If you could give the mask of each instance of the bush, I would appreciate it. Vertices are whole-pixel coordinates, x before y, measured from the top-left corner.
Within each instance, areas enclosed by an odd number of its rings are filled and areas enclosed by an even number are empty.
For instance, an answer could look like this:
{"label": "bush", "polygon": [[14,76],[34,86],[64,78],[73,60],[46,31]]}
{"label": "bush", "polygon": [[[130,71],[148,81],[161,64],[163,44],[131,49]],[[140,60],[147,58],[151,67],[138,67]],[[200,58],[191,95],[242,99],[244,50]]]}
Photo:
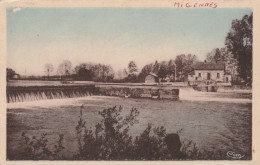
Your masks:
{"label": "bush", "polygon": [[80,117],[77,127],[76,125],[77,135],[77,139],[79,147],[79,153],[74,157],[75,159],[92,160],[119,160],[130,159],[133,148],[132,138],[129,134],[129,127],[133,125],[133,124],[137,122],[136,117],[139,113],[135,108],[131,109],[130,114],[124,117],[120,116],[121,110],[122,112],[122,107],[114,107],[106,109],[99,113],[102,117],[101,122],[96,125],[94,131],[90,130],[85,127],[85,122],[82,118],[82,108],[81,106]]}
{"label": "bush", "polygon": [[42,133],[41,137],[40,138],[36,138],[34,135],[32,138],[28,137],[23,131],[22,136],[25,142],[25,146],[24,151],[22,155],[22,159],[27,160],[60,160],[64,159],[64,156],[62,154],[62,150],[64,149],[63,142],[64,137],[61,133],[59,136],[59,139],[57,143],[54,146],[54,150],[52,151],[47,147],[48,141],[46,137],[47,137],[47,133]]}
{"label": "bush", "polygon": [[168,150],[167,146],[164,140],[166,136],[166,129],[163,127],[158,127],[152,128],[152,124],[148,124],[147,128],[138,136],[133,139],[133,137],[129,135],[129,128],[139,121],[135,118],[140,114],[135,108],[132,108],[129,114],[124,117],[120,115],[122,111],[122,106],[105,109],[98,114],[102,116],[101,122],[96,125],[94,130],[86,129],[85,122],[82,118],[82,111],[83,107],[81,107],[80,115],[78,125],[76,126],[77,134],[77,139],[79,147],[79,153],[73,157],[74,159],[85,160],[164,160],[177,159],[178,157]]}

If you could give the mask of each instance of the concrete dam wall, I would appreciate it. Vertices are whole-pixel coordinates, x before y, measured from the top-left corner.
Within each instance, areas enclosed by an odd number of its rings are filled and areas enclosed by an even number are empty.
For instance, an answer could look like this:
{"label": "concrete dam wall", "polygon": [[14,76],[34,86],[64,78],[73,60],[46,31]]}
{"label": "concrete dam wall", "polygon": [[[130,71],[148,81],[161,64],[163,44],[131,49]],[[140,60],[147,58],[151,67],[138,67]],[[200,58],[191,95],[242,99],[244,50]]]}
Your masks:
{"label": "concrete dam wall", "polygon": [[148,87],[150,86],[134,87],[129,87],[111,86],[99,86],[96,88],[98,88],[101,95],[112,96],[128,97],[137,98],[148,98],[165,99],[178,100],[179,98],[179,89],[166,88],[164,87],[156,86]]}
{"label": "concrete dam wall", "polygon": [[115,96],[121,97],[140,98],[168,99],[175,100],[179,100],[179,89],[175,89],[162,87],[158,86],[143,86],[133,87],[128,86],[94,85],[61,85],[57,86],[25,86],[8,86],[6,92],[7,103],[15,102],[36,101],[38,100],[53,99],[69,98],[82,97],[94,95]]}

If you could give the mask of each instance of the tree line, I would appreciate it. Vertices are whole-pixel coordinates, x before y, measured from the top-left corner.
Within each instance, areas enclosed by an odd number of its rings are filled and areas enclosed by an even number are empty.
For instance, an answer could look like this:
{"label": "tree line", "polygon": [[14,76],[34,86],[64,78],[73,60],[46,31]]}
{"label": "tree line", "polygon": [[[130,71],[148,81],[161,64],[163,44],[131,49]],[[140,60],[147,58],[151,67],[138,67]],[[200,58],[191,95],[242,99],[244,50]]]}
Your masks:
{"label": "tree line", "polygon": [[[58,66],[57,71],[57,73],[56,74],[63,78],[70,78],[74,80],[85,81],[92,81],[92,80],[96,81],[100,81],[105,82],[112,81],[114,77],[114,73],[113,68],[109,65],[100,64],[88,63],[82,63],[73,68],[72,65],[72,64],[69,60],[65,60]],[[50,76],[53,72],[54,70],[54,66],[50,63],[46,63],[48,64],[45,64],[44,68],[47,78],[50,78]]]}
{"label": "tree line", "polygon": [[[193,69],[192,70],[192,65],[196,63],[198,60],[197,56],[192,54],[184,55],[186,54],[177,55],[175,59],[171,59],[168,61],[164,61],[158,62],[157,60],[153,63],[148,64],[143,67],[138,75],[132,75],[130,78],[134,77],[137,81],[142,82],[144,82],[145,78],[148,74],[152,73],[156,74],[161,81],[172,81],[170,82],[177,81],[184,81],[184,77],[190,73]],[[129,75],[127,78],[129,79]]]}
{"label": "tree line", "polygon": [[[144,82],[146,76],[151,72],[157,75],[161,81],[185,81],[187,77],[193,70],[193,66],[199,61],[196,55],[192,54],[179,54],[175,59],[171,59],[168,61],[154,62],[146,65],[139,70],[135,62],[131,60],[126,68],[115,73],[113,69],[110,65],[87,63],[83,63],[72,69],[72,63],[68,60],[64,60],[57,68],[56,76],[65,77],[69,77],[75,80],[101,81],[106,82],[110,81],[119,82]],[[240,20],[237,19],[232,21],[231,28],[225,39],[225,46],[221,48],[216,48],[207,54],[204,62],[212,63],[224,63],[226,73],[232,75],[233,81],[242,82],[251,85],[252,81],[252,43],[253,13],[246,15]],[[50,63],[46,63],[44,68],[47,78],[50,78],[54,71],[54,66]],[[11,69],[7,67],[7,80],[12,78],[16,73]]]}

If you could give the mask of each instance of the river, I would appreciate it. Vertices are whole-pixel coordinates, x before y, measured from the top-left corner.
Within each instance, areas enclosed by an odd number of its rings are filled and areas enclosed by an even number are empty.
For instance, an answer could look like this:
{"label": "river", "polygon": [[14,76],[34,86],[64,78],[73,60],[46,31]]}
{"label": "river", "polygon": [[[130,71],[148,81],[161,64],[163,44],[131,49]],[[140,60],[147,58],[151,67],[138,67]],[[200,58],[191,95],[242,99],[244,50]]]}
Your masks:
{"label": "river", "polygon": [[39,136],[44,132],[49,133],[50,144],[57,140],[59,134],[64,134],[65,138],[65,146],[68,156],[76,152],[77,144],[75,133],[75,127],[77,123],[81,105],[83,105],[83,116],[88,128],[93,128],[101,119],[97,112],[109,107],[122,105],[123,109],[123,115],[128,113],[133,107],[140,111],[138,118],[139,122],[130,129],[130,134],[133,136],[139,135],[147,126],[149,122],[154,126],[165,126],[167,133],[174,133],[181,130],[180,134],[181,142],[186,139],[191,140],[196,143],[197,147],[201,150],[214,151],[220,150],[224,152],[231,151],[245,155],[245,159],[251,159],[252,127],[252,95],[250,91],[228,91],[213,93],[196,92],[189,90],[180,90],[180,101],[140,99],[100,96],[93,96],[78,98],[46,100],[31,102],[25,102],[9,103],[7,106],[7,147],[8,159],[18,159],[17,156],[21,151],[19,149],[24,143],[21,136],[22,132],[27,132],[25,134]]}

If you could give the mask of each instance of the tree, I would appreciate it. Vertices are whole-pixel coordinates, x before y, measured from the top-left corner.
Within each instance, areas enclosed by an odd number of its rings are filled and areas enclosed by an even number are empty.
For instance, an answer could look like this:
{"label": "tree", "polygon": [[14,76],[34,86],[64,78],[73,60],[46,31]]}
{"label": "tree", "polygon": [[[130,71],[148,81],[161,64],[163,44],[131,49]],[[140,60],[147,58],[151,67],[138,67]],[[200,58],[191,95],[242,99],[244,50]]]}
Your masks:
{"label": "tree", "polygon": [[112,67],[109,65],[98,64],[94,64],[91,66],[91,70],[94,76],[94,80],[99,81],[111,81],[114,77],[115,74]]}
{"label": "tree", "polygon": [[128,65],[128,73],[131,74],[136,74],[138,70],[137,67],[137,66],[134,61],[131,61]]}
{"label": "tree", "polygon": [[225,44],[227,48],[228,52],[230,52],[237,61],[238,63],[238,72],[240,77],[244,79],[244,81],[250,84],[251,84],[252,80],[252,28],[253,24],[252,19],[253,21],[253,15],[251,14],[250,16],[246,15],[241,19],[243,20],[237,20],[237,19],[232,21],[232,26],[229,33],[227,34]]}
{"label": "tree", "polygon": [[214,48],[211,52],[207,54],[206,58],[206,62],[222,63],[225,62],[226,55],[226,51],[225,48],[220,48],[222,49],[217,48],[215,50]]}
{"label": "tree", "polygon": [[220,51],[218,47],[215,52],[214,59],[217,64],[219,62],[222,61],[222,56]]}
{"label": "tree", "polygon": [[103,73],[102,77],[103,79],[102,80],[106,82],[113,80],[115,74],[112,67],[109,65],[105,65],[101,66],[104,67],[102,69]]}
{"label": "tree", "polygon": [[140,82],[144,82],[145,81],[145,77],[151,72],[152,72],[152,70],[153,64],[147,64],[149,65],[145,65],[140,72],[138,76],[138,78]]}
{"label": "tree", "polygon": [[77,76],[79,76],[80,73],[81,75],[81,76],[85,77],[84,79],[90,80],[101,81],[105,82],[110,81],[114,78],[114,73],[113,68],[109,65],[97,64],[87,63],[83,63],[77,66],[76,66],[74,70]]}
{"label": "tree", "polygon": [[164,61],[159,64],[159,68],[158,73],[157,73],[159,78],[161,79],[165,79],[167,75],[168,70],[168,66],[166,61]]}
{"label": "tree", "polygon": [[152,68],[152,72],[156,74],[158,74],[159,68],[160,66],[157,60],[156,60]]}
{"label": "tree", "polygon": [[74,68],[74,72],[77,73],[79,69],[84,68],[89,69],[87,70],[92,70],[92,67],[95,65],[91,63],[82,63],[78,65]]}
{"label": "tree", "polygon": [[122,69],[122,70],[117,71],[116,78],[117,76],[117,79],[121,80],[125,79],[128,75],[128,72],[127,74],[126,69]]}
{"label": "tree", "polygon": [[172,59],[168,61],[168,72],[166,73],[171,74],[175,72],[175,66],[174,59],[173,61]]}
{"label": "tree", "polygon": [[137,80],[137,70],[138,72],[137,66],[134,61],[130,61],[130,63],[128,65],[128,74],[127,81],[132,82],[136,82]]}
{"label": "tree", "polygon": [[102,65],[100,64],[86,64],[90,69],[93,74],[93,78],[94,80],[98,80],[99,81],[101,79],[102,75]]}
{"label": "tree", "polygon": [[186,77],[192,70],[193,72],[193,67],[192,66],[199,61],[198,60],[198,59],[196,55],[189,54],[185,56],[185,66],[183,70],[184,70],[184,73]]}
{"label": "tree", "polygon": [[80,68],[77,73],[78,79],[81,80],[89,80],[87,81],[92,80],[92,76],[91,71],[85,68]]}
{"label": "tree", "polygon": [[66,76],[71,74],[72,64],[69,60],[65,60],[59,65],[58,70],[57,70],[60,75],[66,75]]}
{"label": "tree", "polygon": [[75,70],[76,75],[76,79],[79,80],[88,80],[86,81],[92,80],[93,74],[90,69],[86,63],[82,63],[84,64],[81,64],[75,67],[74,72]]}
{"label": "tree", "polygon": [[54,71],[54,66],[50,63],[48,63],[44,65],[45,71],[45,73],[46,71],[48,78],[53,71]]}
{"label": "tree", "polygon": [[184,77],[187,77],[189,73],[193,70],[192,66],[197,62],[198,62],[198,60],[196,56],[197,55],[192,55],[190,54],[186,55],[183,54],[176,56],[175,61],[174,59],[176,66],[176,73],[180,80],[184,81]]}
{"label": "tree", "polygon": [[180,55],[176,56],[175,60],[174,61],[176,65],[176,73],[178,78],[182,80],[183,78],[183,70],[185,63],[184,64],[185,56],[183,53],[182,55]]}
{"label": "tree", "polygon": [[9,81],[7,80],[13,79],[16,74],[16,73],[13,69],[9,68],[7,68],[6,71],[6,80]]}
{"label": "tree", "polygon": [[204,62],[205,62],[209,63],[214,62],[215,49],[214,48],[211,52],[207,53],[206,58]]}
{"label": "tree", "polygon": [[123,76],[125,79],[128,75],[128,72],[126,68],[124,69],[123,70]]}
{"label": "tree", "polygon": [[128,74],[127,69],[121,69],[123,70],[119,70],[117,73],[117,79],[122,80],[126,78],[127,78]]}
{"label": "tree", "polygon": [[237,77],[238,73],[238,63],[236,59],[234,57],[232,53],[228,52],[227,52],[225,60],[225,70],[226,74],[228,74],[232,75],[231,78],[232,78],[232,82],[234,82],[234,79]]}

